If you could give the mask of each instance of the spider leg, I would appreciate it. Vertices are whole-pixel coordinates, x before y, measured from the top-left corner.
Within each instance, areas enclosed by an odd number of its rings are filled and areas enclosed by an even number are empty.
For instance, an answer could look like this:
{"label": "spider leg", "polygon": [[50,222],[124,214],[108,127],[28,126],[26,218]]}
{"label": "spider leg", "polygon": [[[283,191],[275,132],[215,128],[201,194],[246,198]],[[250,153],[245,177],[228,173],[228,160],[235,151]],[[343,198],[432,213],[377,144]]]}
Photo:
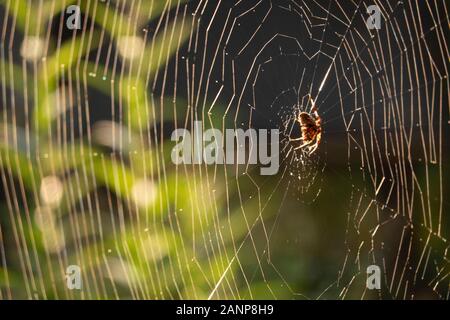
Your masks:
{"label": "spider leg", "polygon": [[312,146],[311,147],[309,151],[309,155],[310,155],[316,151],[320,144],[321,140],[321,133],[320,131],[316,137],[316,141],[314,145]]}
{"label": "spider leg", "polygon": [[293,149],[295,150],[293,151],[304,148],[310,145],[311,145],[312,142],[306,142],[301,145]]}
{"label": "spider leg", "polygon": [[316,151],[318,147],[318,143],[316,142],[312,147],[311,145],[311,149],[310,149],[308,154],[310,155],[312,154]]}
{"label": "spider leg", "polygon": [[312,103],[311,112],[312,114],[313,112],[314,116],[318,117],[317,108],[314,100],[311,95],[310,93],[309,95],[309,99],[311,102]]}

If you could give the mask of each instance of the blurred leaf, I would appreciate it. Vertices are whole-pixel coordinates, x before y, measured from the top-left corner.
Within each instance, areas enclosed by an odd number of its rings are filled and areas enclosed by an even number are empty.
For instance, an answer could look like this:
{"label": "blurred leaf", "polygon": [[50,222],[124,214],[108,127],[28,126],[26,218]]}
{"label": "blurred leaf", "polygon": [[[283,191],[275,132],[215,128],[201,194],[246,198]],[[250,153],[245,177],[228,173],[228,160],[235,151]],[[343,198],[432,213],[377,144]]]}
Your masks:
{"label": "blurred leaf", "polygon": [[83,37],[79,37],[72,41],[63,44],[52,56],[47,58],[41,68],[40,74],[38,94],[39,94],[38,101],[34,113],[35,124],[38,125],[36,129],[42,133],[48,132],[55,114],[57,114],[56,105],[51,103],[48,96],[56,90],[58,78],[62,72],[64,72],[85,55],[89,53],[90,50],[94,50],[97,48],[98,44],[99,33],[94,32],[92,36],[92,41],[88,43]]}

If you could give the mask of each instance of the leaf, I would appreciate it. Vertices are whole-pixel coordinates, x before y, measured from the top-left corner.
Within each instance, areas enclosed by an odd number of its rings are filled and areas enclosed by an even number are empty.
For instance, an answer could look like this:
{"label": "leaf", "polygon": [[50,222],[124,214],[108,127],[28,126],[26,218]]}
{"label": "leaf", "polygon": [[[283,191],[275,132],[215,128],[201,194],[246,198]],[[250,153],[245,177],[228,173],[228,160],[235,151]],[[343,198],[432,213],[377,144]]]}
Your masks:
{"label": "leaf", "polygon": [[89,45],[84,37],[79,37],[72,41],[64,43],[52,56],[46,59],[40,70],[40,74],[38,86],[38,91],[37,104],[34,113],[34,124],[37,125],[36,130],[42,133],[47,132],[56,113],[56,107],[49,99],[49,95],[55,91],[57,86],[57,81],[60,75],[73,65],[80,59],[91,51],[96,49],[98,45],[99,32],[94,32],[92,36],[92,41],[90,41]]}

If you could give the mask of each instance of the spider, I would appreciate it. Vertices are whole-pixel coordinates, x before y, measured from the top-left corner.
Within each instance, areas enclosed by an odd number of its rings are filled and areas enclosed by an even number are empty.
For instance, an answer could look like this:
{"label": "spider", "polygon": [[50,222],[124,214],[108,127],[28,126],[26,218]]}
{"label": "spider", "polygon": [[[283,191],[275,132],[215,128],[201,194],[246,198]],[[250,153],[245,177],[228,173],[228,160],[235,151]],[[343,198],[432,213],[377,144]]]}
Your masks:
{"label": "spider", "polygon": [[296,150],[308,147],[308,154],[310,155],[316,151],[321,141],[322,130],[321,125],[321,119],[317,111],[317,108],[313,99],[309,93],[309,99],[312,103],[311,114],[306,112],[301,112],[296,120],[299,122],[301,129],[301,137],[290,140],[293,141],[298,141],[300,140],[304,142],[293,150]]}

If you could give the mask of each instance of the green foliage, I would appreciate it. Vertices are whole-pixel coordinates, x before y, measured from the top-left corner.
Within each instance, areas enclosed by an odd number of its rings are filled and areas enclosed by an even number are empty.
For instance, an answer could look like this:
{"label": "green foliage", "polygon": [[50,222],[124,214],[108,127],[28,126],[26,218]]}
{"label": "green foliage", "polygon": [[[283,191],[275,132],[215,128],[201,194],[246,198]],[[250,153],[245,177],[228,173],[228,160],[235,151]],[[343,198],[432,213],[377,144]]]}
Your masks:
{"label": "green foliage", "polygon": [[[235,290],[231,292],[220,285],[213,296],[236,297],[240,290],[245,295],[249,288],[239,274],[244,266],[235,262],[241,251],[235,244],[248,238],[248,229],[261,218],[257,201],[227,203],[227,196],[238,200],[240,191],[235,188],[235,180],[227,182],[222,173],[198,168],[205,174],[215,175],[214,185],[208,180],[183,169],[174,167],[170,160],[171,143],[154,136],[156,128],[165,122],[173,122],[177,112],[182,118],[187,104],[182,98],[154,97],[150,89],[152,80],[187,40],[190,33],[190,19],[170,22],[151,39],[147,40],[140,59],[129,64],[127,72],[119,75],[112,67],[93,62],[89,57],[100,47],[102,36],[107,35],[116,46],[123,37],[135,35],[148,22],[171,9],[162,1],[141,2],[141,9],[133,14],[120,15],[120,9],[96,1],[82,1],[81,10],[97,24],[93,33],[79,32],[57,46],[52,35],[48,54],[31,67],[34,73],[28,75],[18,61],[2,60],[0,64],[6,75],[1,81],[2,86],[22,98],[4,109],[2,131],[7,133],[0,138],[0,165],[11,181],[5,181],[6,191],[16,195],[18,202],[2,208],[0,230],[8,241],[2,242],[8,252],[6,268],[0,269],[0,291],[15,298],[148,298],[207,298],[218,282],[222,281]],[[123,120],[117,126],[119,144],[113,145],[109,152],[89,134],[75,139],[72,132],[78,120],[68,123],[66,118],[73,117],[70,110],[61,110],[56,100],[65,92],[60,90],[65,81],[72,89],[73,105],[78,104],[76,94],[84,95],[87,113],[98,106],[89,104],[89,91],[106,97],[106,104],[121,105]],[[11,16],[17,17],[17,30],[27,35],[44,36],[47,25],[54,16],[76,1],[51,1],[40,4],[19,0],[14,2],[1,1]],[[84,291],[77,292],[67,290],[64,274],[67,264],[78,264],[83,268]],[[55,188],[49,196],[58,199],[54,203],[47,199],[41,188],[46,182]],[[220,127],[223,119],[209,115],[209,122]],[[241,188],[252,185],[244,176]],[[228,183],[232,194],[226,194],[224,183]],[[102,76],[97,76],[96,70],[102,70]],[[252,214],[246,217],[243,210]]]}

